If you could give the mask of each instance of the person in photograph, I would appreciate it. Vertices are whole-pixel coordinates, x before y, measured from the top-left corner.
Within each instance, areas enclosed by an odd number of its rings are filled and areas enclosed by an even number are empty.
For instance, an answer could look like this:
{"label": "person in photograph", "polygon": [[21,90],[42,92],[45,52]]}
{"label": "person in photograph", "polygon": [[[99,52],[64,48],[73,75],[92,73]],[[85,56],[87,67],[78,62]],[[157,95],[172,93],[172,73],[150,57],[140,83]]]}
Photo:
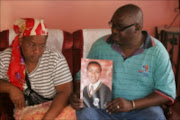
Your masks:
{"label": "person in photograph", "polygon": [[101,74],[102,72],[102,68],[100,64],[98,62],[94,61],[90,61],[87,66],[87,79],[89,80],[89,84],[85,87],[84,86],[83,93],[83,101],[84,107],[88,107],[101,108],[105,108],[105,107],[110,100],[111,102],[112,97],[110,88],[100,81]]}

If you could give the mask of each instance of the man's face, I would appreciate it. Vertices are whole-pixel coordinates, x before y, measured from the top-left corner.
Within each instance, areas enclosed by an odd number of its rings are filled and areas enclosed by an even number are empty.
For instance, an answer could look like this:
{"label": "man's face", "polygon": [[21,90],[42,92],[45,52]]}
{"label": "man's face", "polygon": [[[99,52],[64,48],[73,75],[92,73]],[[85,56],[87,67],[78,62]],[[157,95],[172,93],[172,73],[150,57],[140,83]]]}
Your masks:
{"label": "man's face", "polygon": [[87,69],[87,76],[91,83],[94,84],[97,82],[98,82],[99,79],[101,74],[101,69],[99,65],[93,63],[89,65]]}
{"label": "man's face", "polygon": [[37,63],[39,59],[42,55],[44,52],[46,46],[46,42],[47,36],[43,36],[40,35],[36,36],[28,36],[21,39],[23,40],[20,40],[20,45],[22,53],[25,59],[25,62],[36,63]]}
{"label": "man's face", "polygon": [[115,42],[116,43],[121,46],[127,45],[131,45],[134,41],[133,40],[135,36],[136,38],[136,27],[137,23],[135,21],[134,22],[132,18],[127,15],[125,15],[119,16],[121,15],[117,15],[113,17],[110,23],[112,30],[113,39]]}

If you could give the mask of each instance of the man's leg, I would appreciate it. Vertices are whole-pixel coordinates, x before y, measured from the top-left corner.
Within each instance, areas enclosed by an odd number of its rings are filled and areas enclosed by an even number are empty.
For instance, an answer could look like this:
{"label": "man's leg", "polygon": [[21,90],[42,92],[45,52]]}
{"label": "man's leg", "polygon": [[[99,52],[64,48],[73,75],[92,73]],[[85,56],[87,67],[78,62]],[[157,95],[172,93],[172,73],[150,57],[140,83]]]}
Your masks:
{"label": "man's leg", "polygon": [[[76,111],[77,120],[113,120],[114,118],[112,118],[113,116],[106,112],[106,110],[104,109],[90,108],[86,108]],[[119,120],[118,118],[117,120]],[[117,116],[114,116],[115,117]]]}
{"label": "man's leg", "polygon": [[128,120],[166,120],[164,113],[161,107],[157,106],[152,106],[154,107],[150,107],[145,109],[139,110],[135,110],[131,112],[128,112],[126,115],[125,113],[123,117]]}
{"label": "man's leg", "polygon": [[88,108],[85,108],[81,110],[76,111],[77,119],[80,120],[166,120],[165,116],[164,115],[163,110],[158,106],[153,106],[155,107],[150,107],[145,109],[139,110],[135,110],[131,112],[122,112],[115,114],[108,114],[105,110],[105,109]]}

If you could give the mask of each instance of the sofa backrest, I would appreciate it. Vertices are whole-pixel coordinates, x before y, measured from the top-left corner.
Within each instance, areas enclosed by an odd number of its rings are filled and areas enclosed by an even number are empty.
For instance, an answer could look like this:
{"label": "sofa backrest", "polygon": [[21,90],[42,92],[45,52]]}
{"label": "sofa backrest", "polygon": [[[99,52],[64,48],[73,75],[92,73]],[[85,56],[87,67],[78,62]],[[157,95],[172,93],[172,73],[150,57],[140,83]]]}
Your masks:
{"label": "sofa backrest", "polygon": [[[57,29],[48,29],[48,33],[47,44],[46,44],[48,48],[55,49],[61,52],[62,52],[64,40],[64,31]],[[9,44],[10,46],[15,36],[15,34],[14,30],[9,30]]]}
{"label": "sofa backrest", "polygon": [[83,29],[81,30],[75,31],[73,34],[73,75],[74,75],[80,70],[81,58],[86,58],[90,50],[93,43],[99,38],[105,35],[110,34],[111,34],[111,29]]}
{"label": "sofa backrest", "polygon": [[[87,57],[88,53],[89,52],[92,45],[97,39],[103,36],[111,33],[111,29],[84,29],[78,30],[72,33],[72,34],[68,32],[58,29],[48,29],[49,35],[47,42],[47,47],[58,50],[58,51],[62,52],[65,57],[66,58],[72,74],[73,76],[80,70],[81,58],[83,57]],[[13,30],[5,30],[1,32],[0,33],[0,51],[8,47],[12,42],[15,36],[15,34]]]}
{"label": "sofa backrest", "polygon": [[[72,47],[73,45],[72,34],[68,32],[60,30],[61,29],[48,29],[48,35],[47,44],[46,44],[48,48],[54,49],[60,52],[62,52],[66,59],[70,68],[72,74]],[[6,48],[10,45],[11,45],[12,42],[15,36],[15,35],[14,31],[10,29],[11,30],[5,30],[1,32],[0,33],[0,50],[4,50]]]}
{"label": "sofa backrest", "polygon": [[9,46],[9,30],[5,30],[1,32],[0,33],[0,51],[4,50],[5,49]]}

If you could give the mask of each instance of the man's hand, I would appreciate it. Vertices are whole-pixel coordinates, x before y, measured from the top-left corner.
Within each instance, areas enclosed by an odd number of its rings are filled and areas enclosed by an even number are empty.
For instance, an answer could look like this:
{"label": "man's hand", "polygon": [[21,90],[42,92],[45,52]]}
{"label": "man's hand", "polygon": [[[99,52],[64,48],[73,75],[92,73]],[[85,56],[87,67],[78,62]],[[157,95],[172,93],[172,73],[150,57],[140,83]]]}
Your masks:
{"label": "man's hand", "polygon": [[106,111],[111,114],[113,113],[124,112],[128,112],[134,109],[133,108],[132,102],[122,98],[118,98],[116,99],[115,99],[107,104],[106,108],[107,110]]}
{"label": "man's hand", "polygon": [[82,109],[83,107],[83,101],[80,99],[79,99],[77,94],[73,93],[70,98],[70,103],[72,107],[76,110]]}
{"label": "man's hand", "polygon": [[11,86],[10,90],[9,91],[9,95],[11,100],[14,104],[16,108],[20,109],[24,107],[25,103],[23,92],[18,88],[14,86]]}

